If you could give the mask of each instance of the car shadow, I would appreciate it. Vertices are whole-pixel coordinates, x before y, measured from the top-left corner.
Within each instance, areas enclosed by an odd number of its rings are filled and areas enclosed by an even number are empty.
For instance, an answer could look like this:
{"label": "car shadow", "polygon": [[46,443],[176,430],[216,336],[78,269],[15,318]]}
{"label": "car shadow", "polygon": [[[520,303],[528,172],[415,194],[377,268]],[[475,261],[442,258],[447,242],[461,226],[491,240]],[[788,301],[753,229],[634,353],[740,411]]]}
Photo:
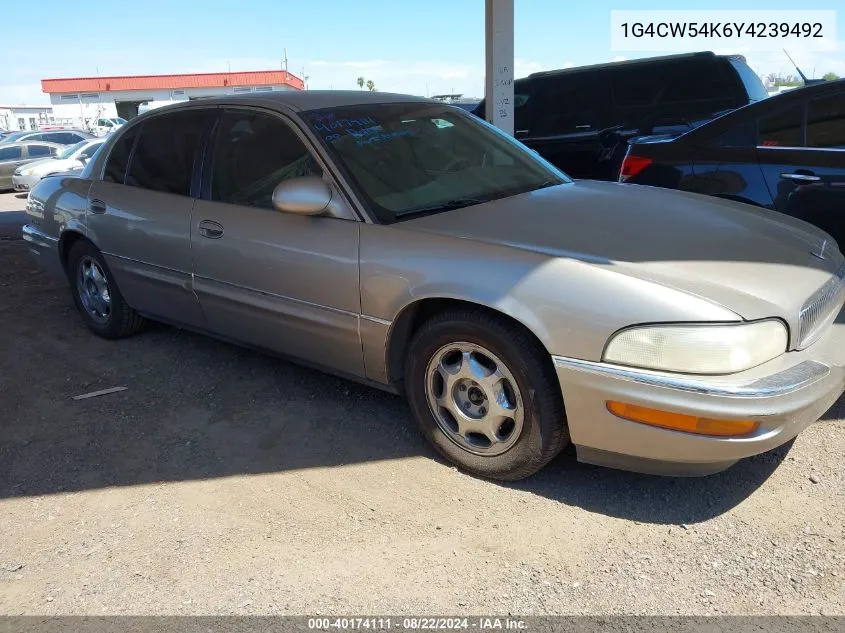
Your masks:
{"label": "car shadow", "polygon": [[[376,389],[226,343],[158,324],[131,338],[109,342],[90,334],[77,315],[66,284],[45,279],[22,244],[0,249],[0,281],[5,287],[0,307],[0,356],[15,360],[9,371],[0,371],[0,499],[163,482],[184,481],[352,465],[425,456],[446,465],[423,440],[403,399]],[[787,455],[789,446],[741,462],[724,473],[696,479],[645,476],[577,463],[570,449],[532,478],[505,486],[605,515],[658,524],[696,523],[729,511],[762,485]],[[75,401],[72,397],[116,386],[126,387],[124,391]]]}
{"label": "car shadow", "polygon": [[[339,466],[423,456],[447,465],[423,440],[403,399],[373,388],[201,336],[158,325],[141,335],[115,343],[90,336],[68,307],[64,316],[94,352],[89,360],[75,356],[79,377],[62,379],[71,383],[59,400],[41,396],[61,388],[43,380],[16,392],[20,407],[5,398],[6,422],[0,424],[0,497],[19,497],[160,482],[193,480]],[[742,462],[723,473],[702,478],[662,478],[579,464],[571,447],[538,474],[522,482],[501,485],[602,514],[656,524],[696,523],[729,511],[764,483],[788,453],[788,446]],[[122,392],[75,402],[69,397],[115,385],[128,387]],[[91,369],[108,357],[112,363],[105,376],[91,376]]]}
{"label": "car shadow", "polygon": [[664,477],[634,473],[578,463],[572,446],[532,478],[506,486],[545,497],[567,505],[580,507],[591,512],[652,524],[694,524],[724,514],[747,498],[765,482],[786,458],[794,443],[790,442],[774,450],[739,462],[726,471],[703,477]]}

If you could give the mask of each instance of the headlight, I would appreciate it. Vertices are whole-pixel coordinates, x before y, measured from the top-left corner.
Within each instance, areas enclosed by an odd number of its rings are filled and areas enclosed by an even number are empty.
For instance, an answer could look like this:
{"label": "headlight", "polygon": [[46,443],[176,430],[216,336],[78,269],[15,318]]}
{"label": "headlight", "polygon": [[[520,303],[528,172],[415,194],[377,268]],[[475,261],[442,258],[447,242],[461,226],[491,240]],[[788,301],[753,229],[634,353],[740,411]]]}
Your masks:
{"label": "headlight", "polygon": [[742,371],[766,362],[786,352],[788,333],[784,324],[776,319],[750,323],[709,325],[670,325],[638,326],[621,331],[612,337],[606,347],[603,358],[606,362],[649,369],[694,374],[727,374]]}
{"label": "headlight", "polygon": [[29,176],[32,171],[31,169],[27,168],[19,168],[15,170],[14,174],[20,176]]}

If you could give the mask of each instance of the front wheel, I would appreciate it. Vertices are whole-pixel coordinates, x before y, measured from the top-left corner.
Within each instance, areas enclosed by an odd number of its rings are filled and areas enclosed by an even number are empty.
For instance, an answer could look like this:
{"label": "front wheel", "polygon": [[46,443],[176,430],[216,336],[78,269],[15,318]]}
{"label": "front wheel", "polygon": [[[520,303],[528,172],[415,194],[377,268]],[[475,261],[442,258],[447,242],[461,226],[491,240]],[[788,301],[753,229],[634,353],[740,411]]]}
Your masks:
{"label": "front wheel", "polygon": [[424,435],[448,460],[470,473],[498,480],[518,480],[535,473],[559,453],[569,440],[560,388],[547,354],[540,344],[521,326],[482,310],[459,309],[442,312],[423,324],[412,339],[406,362],[406,391],[412,409]]}

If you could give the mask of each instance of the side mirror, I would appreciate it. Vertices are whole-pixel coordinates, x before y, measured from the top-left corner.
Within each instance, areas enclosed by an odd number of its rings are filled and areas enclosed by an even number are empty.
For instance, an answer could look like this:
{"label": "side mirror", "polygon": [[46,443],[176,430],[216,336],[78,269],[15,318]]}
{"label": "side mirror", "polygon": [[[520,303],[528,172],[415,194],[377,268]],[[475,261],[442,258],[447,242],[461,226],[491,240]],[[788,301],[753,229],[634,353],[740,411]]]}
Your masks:
{"label": "side mirror", "polygon": [[77,159],[83,166],[86,165],[89,159],[87,157],[83,156],[79,156]]}
{"label": "side mirror", "polygon": [[284,212],[302,215],[318,215],[326,211],[332,200],[332,192],[329,186],[319,177],[310,176],[290,179],[282,182],[273,190],[272,201],[277,210]]}

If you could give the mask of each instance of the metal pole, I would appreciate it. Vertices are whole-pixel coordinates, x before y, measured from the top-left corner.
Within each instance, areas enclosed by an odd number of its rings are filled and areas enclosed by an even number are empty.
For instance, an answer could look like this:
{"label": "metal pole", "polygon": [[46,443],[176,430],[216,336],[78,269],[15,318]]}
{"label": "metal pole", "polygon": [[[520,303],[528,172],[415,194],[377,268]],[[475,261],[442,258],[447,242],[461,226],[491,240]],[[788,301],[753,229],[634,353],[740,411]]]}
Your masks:
{"label": "metal pole", "polygon": [[514,132],[514,0],[485,0],[485,37],[486,69],[485,80],[486,120],[512,136]]}

